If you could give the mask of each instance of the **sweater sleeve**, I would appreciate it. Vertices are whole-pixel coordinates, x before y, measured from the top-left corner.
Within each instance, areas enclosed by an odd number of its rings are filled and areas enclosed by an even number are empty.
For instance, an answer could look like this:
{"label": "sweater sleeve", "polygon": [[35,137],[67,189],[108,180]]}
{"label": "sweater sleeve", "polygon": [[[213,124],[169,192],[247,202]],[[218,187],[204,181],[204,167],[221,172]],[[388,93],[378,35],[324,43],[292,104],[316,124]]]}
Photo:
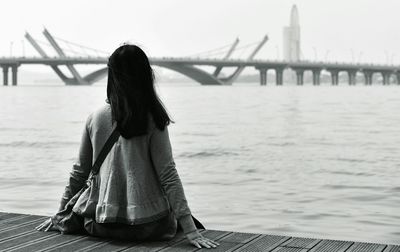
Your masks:
{"label": "sweater sleeve", "polygon": [[80,146],[77,160],[73,163],[72,168],[69,179],[66,186],[62,197],[60,202],[59,211],[63,209],[68,202],[83,186],[88,177],[91,170],[92,164],[92,159],[93,151],[88,128],[90,120],[91,120],[91,116],[89,116],[86,122],[85,127],[82,134]]}
{"label": "sweater sleeve", "polygon": [[182,184],[176,169],[172,153],[171,145],[167,125],[164,130],[159,130],[156,126],[154,129],[150,137],[150,150],[151,158],[162,187],[167,196],[169,202],[171,206],[173,213],[180,223],[185,233],[195,230],[196,228],[191,217],[191,213],[185,196]]}

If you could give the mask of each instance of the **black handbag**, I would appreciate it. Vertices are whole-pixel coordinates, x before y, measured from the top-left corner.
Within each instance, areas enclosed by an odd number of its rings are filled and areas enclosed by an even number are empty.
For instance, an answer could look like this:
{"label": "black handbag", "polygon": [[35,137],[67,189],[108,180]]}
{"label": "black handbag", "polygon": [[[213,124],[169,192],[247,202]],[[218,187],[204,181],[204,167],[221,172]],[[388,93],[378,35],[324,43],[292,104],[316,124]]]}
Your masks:
{"label": "black handbag", "polygon": [[51,219],[54,228],[58,229],[61,233],[65,234],[70,233],[79,233],[84,232],[84,223],[83,218],[85,217],[79,215],[72,211],[78,199],[82,194],[86,190],[91,188],[93,184],[92,182],[97,175],[103,162],[115,143],[118,139],[120,135],[116,128],[115,128],[110,136],[107,140],[99,154],[93,166],[92,167],[91,172],[83,187],[70,199],[64,207],[64,209],[56,213]]}

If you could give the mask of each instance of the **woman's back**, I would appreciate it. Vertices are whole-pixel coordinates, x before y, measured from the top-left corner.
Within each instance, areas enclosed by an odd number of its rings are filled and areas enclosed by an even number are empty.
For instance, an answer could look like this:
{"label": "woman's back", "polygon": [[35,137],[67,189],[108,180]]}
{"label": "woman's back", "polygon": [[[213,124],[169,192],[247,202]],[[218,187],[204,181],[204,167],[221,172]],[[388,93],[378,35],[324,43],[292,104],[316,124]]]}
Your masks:
{"label": "woman's back", "polygon": [[[143,223],[158,219],[168,213],[169,206],[167,197],[163,192],[156,169],[153,164],[151,149],[152,137],[167,134],[167,129],[160,133],[149,115],[149,133],[145,135],[134,137],[127,139],[120,137],[104,161],[99,173],[99,195],[98,202],[92,202],[96,205],[96,221],[100,223],[111,222],[120,222],[130,224],[136,224]],[[98,155],[102,147],[114,128],[111,119],[111,109],[109,105],[107,105],[94,112],[87,120],[86,127],[89,139],[92,144],[93,162]],[[163,144],[167,149],[163,151],[161,144],[157,148],[157,153],[153,153],[156,159],[170,159],[170,169],[175,169],[172,157],[169,153],[169,141]],[[74,209],[79,213],[85,214],[81,206]],[[91,150],[87,149],[80,152],[90,152]],[[166,157],[159,156],[167,153]]]}
{"label": "woman's back", "polygon": [[[69,205],[73,206],[73,212],[85,217],[84,226],[87,232],[93,235],[116,238],[127,235],[134,239],[157,238],[171,238],[176,233],[177,220],[191,243],[196,246],[215,247],[216,243],[202,236],[198,231],[192,218],[180,179],[176,170],[167,128],[171,121],[170,117],[156,93],[154,86],[154,75],[148,59],[144,52],[138,47],[133,45],[122,45],[110,56],[108,64],[107,105],[97,110],[88,117],[83,132],[78,158],[71,171],[69,182],[66,187],[60,205],[60,211]],[[118,139],[110,150],[100,168],[98,175],[93,177],[92,185],[81,194],[92,167],[112,132],[116,132],[120,135]],[[47,221],[38,227],[47,230],[52,226],[52,221]],[[77,201],[73,200],[76,195]]]}

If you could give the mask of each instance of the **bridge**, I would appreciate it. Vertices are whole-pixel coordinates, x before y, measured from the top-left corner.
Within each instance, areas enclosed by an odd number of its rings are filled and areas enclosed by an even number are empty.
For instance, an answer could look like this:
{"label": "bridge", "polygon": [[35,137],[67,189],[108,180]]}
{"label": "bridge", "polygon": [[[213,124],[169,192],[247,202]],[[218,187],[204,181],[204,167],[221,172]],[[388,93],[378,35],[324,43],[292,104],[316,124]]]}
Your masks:
{"label": "bridge", "polygon": [[[283,74],[286,69],[292,69],[296,74],[296,81],[297,85],[304,85],[304,73],[311,70],[312,76],[312,81],[314,85],[320,85],[321,73],[324,70],[330,73],[332,85],[339,85],[339,72],[346,72],[348,76],[348,81],[349,85],[356,85],[357,72],[363,74],[365,85],[371,85],[374,73],[382,75],[382,84],[387,85],[391,83],[391,78],[395,77],[396,83],[400,85],[400,66],[394,65],[382,65],[355,63],[321,62],[303,60],[297,61],[259,60],[253,58],[268,40],[266,35],[256,46],[251,53],[246,59],[232,59],[230,57],[237,47],[240,40],[236,39],[226,52],[223,58],[175,57],[153,57],[149,58],[152,65],[169,69],[180,73],[198,82],[202,85],[232,85],[237,79],[245,68],[250,67],[258,71],[260,75],[260,85],[267,85],[267,72],[271,70],[275,72],[275,81],[276,85],[283,85]],[[50,34],[46,28],[43,33],[47,40],[57,53],[58,57],[50,57],[34,38],[28,33],[24,34],[26,38],[40,55],[42,57],[18,57],[0,58],[0,66],[3,71],[3,85],[8,85],[8,73],[11,68],[12,77],[12,85],[17,85],[17,78],[18,68],[22,65],[48,65],[61,79],[67,85],[89,85],[94,83],[105,77],[108,71],[106,65],[108,61],[108,57],[104,56],[90,56],[84,57],[68,56],[60,46],[55,37]],[[82,77],[75,67],[80,64],[89,65],[101,65],[100,69]],[[221,76],[221,70],[227,67],[234,68],[233,73],[227,76]],[[61,71],[60,66],[66,66],[72,77],[68,77]],[[210,73],[200,68],[203,66],[215,67],[214,72]]]}

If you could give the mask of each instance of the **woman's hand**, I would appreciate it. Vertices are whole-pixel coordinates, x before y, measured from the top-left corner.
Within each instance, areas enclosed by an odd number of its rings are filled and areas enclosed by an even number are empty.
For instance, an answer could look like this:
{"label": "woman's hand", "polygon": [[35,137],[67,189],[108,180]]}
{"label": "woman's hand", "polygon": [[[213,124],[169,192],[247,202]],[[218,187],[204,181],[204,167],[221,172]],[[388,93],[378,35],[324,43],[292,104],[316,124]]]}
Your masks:
{"label": "woman's hand", "polygon": [[35,228],[36,230],[41,231],[47,232],[48,231],[56,231],[57,229],[53,226],[52,219],[50,218],[46,220],[42,223],[36,227]]}
{"label": "woman's hand", "polygon": [[186,235],[186,236],[190,243],[199,248],[205,247],[206,248],[215,248],[220,244],[203,236],[198,232],[200,231],[196,230],[187,234]]}

